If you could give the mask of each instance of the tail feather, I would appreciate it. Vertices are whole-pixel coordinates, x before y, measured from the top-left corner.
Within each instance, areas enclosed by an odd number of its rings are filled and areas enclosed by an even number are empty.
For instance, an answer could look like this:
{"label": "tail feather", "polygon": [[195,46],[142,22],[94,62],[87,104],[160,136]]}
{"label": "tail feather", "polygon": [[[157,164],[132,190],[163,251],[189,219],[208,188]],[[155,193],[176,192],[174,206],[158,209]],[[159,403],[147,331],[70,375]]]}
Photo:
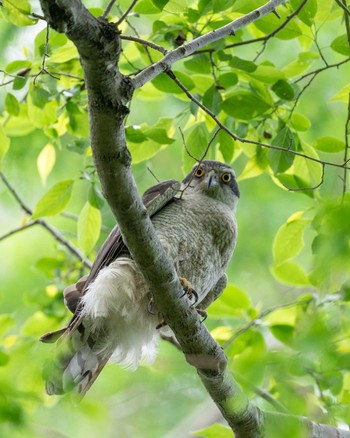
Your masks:
{"label": "tail feather", "polygon": [[101,350],[98,346],[98,333],[91,333],[87,335],[81,324],[75,331],[68,333],[67,332],[59,339],[53,360],[45,367],[44,374],[46,382],[46,392],[50,395],[60,395],[70,392],[77,394],[82,398],[96,379],[110,358],[113,352],[113,348]]}

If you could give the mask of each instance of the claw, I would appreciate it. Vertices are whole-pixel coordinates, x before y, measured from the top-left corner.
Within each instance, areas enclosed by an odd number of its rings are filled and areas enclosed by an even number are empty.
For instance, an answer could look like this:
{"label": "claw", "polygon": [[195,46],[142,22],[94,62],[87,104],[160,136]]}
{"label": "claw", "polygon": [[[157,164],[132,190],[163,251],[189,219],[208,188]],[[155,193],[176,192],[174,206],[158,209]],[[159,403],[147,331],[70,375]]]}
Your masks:
{"label": "claw", "polygon": [[183,294],[180,298],[185,297],[183,296],[188,295],[189,299],[193,299],[191,298],[194,297],[194,303],[191,305],[194,306],[198,301],[198,297],[199,299],[198,293],[193,289],[191,285],[186,278],[182,277],[179,277],[180,283],[182,284],[184,292]]}
{"label": "claw", "polygon": [[158,330],[163,327],[167,325],[166,321],[164,320],[162,320],[158,325],[157,323],[156,329]]}
{"label": "claw", "polygon": [[201,309],[196,308],[197,313],[201,316],[202,316],[203,319],[201,321],[202,323],[207,319],[208,315],[206,311]]}
{"label": "claw", "polygon": [[154,302],[153,298],[151,298],[147,305],[147,310],[151,315],[155,315],[157,313],[154,310]]}

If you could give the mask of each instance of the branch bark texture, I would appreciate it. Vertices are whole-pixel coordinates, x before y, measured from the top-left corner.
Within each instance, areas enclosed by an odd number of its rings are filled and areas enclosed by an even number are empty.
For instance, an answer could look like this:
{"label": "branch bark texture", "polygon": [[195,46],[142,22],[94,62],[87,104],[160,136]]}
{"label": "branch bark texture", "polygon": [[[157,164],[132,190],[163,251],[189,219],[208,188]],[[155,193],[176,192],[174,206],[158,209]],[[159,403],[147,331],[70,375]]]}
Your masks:
{"label": "branch bark texture", "polygon": [[[59,32],[64,32],[75,44],[80,54],[88,92],[91,139],[94,159],[104,194],[118,222],[125,242],[151,288],[157,306],[174,332],[188,362],[195,367],[204,385],[235,433],[236,438],[254,438],[273,435],[267,433],[270,426],[276,423],[283,426],[290,417],[266,413],[252,405],[233,379],[227,367],[227,359],[221,347],[215,342],[185,298],[179,299],[183,291],[172,262],[168,258],[156,235],[155,231],[139,196],[130,167],[131,159],[126,143],[124,128],[124,121],[128,111],[127,104],[131,99],[135,88],[139,88],[158,74],[168,69],[174,62],[254,21],[272,11],[280,4],[283,0],[271,0],[262,7],[222,28],[201,37],[169,53],[158,63],[154,64],[131,80],[120,73],[118,69],[118,61],[121,50],[121,41],[118,29],[103,18],[96,19],[87,10],[79,0],[40,0],[45,17],[50,25]],[[298,418],[296,422],[309,432],[313,430],[312,423],[305,419]],[[330,436],[323,433],[328,426],[318,425],[320,433],[308,435],[313,437]],[[338,437],[350,437],[346,432]]]}

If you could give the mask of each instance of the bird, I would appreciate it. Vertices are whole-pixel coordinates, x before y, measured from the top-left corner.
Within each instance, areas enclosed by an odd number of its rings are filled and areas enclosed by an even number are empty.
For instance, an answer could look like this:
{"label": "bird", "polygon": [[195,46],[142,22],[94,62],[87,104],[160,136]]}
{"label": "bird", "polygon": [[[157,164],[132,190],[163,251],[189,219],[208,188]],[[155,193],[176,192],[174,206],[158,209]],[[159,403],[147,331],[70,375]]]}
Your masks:
{"label": "bird", "polygon": [[[44,367],[44,377],[46,381],[46,391],[49,395],[71,393],[80,397],[84,396],[109,360],[133,371],[141,364],[152,364],[157,355],[159,340],[162,334],[173,335],[155,306],[152,297],[152,292],[124,242],[119,227],[115,226],[100,249],[92,266],[90,274],[83,277],[76,283],[67,287],[64,292],[65,305],[74,315],[69,324],[62,329],[42,335],[41,342],[58,342],[53,356]],[[238,231],[235,213],[240,194],[234,171],[229,165],[213,160],[204,160],[196,163],[181,184],[175,180],[163,181],[147,190],[142,198],[160,242],[171,260],[187,294],[201,315],[208,306],[221,295],[227,284],[226,269],[232,257],[236,244]]]}

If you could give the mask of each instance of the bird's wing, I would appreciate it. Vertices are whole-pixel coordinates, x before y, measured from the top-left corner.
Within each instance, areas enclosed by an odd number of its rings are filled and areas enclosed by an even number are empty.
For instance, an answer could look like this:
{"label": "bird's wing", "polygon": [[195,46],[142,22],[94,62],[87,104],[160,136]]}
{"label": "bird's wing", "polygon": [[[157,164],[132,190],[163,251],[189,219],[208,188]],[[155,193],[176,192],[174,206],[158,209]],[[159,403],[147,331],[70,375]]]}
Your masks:
{"label": "bird's wing", "polygon": [[[79,315],[80,314],[79,303],[81,297],[85,292],[88,285],[94,280],[101,269],[107,266],[119,256],[122,251],[128,250],[124,243],[118,225],[112,230],[99,251],[93,264],[89,275],[83,277],[76,283],[67,287],[64,292],[64,298],[66,307],[75,315],[68,326],[60,330],[48,333],[44,335],[39,339],[43,342],[54,342],[66,332],[67,328],[71,331],[76,328],[80,320]],[[176,180],[167,180],[157,184],[146,191],[142,198],[143,203],[147,209],[148,213],[150,217],[154,215],[169,203],[173,201],[180,187],[180,183]]]}

